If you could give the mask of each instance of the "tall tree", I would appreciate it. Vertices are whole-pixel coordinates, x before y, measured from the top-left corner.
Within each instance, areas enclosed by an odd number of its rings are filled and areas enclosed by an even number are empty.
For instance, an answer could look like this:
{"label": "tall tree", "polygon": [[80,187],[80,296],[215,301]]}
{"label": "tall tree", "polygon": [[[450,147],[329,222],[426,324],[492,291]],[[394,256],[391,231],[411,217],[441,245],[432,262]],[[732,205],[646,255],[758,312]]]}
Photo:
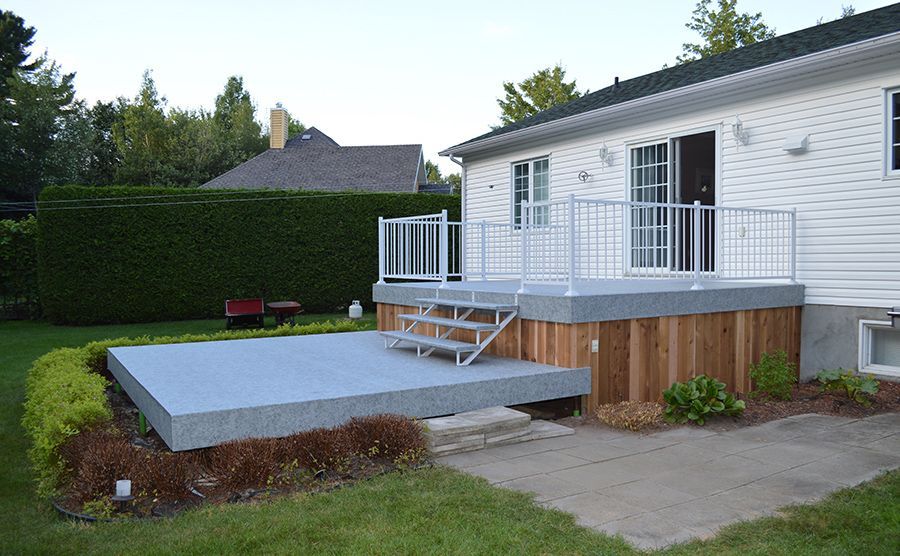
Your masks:
{"label": "tall tree", "polygon": [[[846,6],[842,5],[841,8],[841,15],[836,19],[843,19],[855,15],[856,11],[855,7],[851,4]],[[820,25],[824,23],[824,17],[820,17],[815,24]]]}
{"label": "tall tree", "polygon": [[115,183],[116,173],[122,162],[122,157],[114,138],[114,130],[123,126],[123,111],[128,102],[124,99],[120,98],[115,101],[105,102],[97,101],[94,106],[87,111],[87,115],[91,129],[88,146],[88,156],[85,171],[80,182],[91,185],[110,185]]}
{"label": "tall tree", "polygon": [[728,51],[774,37],[776,31],[768,27],[762,20],[762,14],[737,13],[737,0],[716,0],[718,10],[710,10],[711,0],[700,0],[696,6],[691,19],[685,26],[700,35],[702,43],[683,43],[683,54],[677,57],[677,63],[681,64]]}
{"label": "tall tree", "polygon": [[517,85],[511,82],[502,82],[505,95],[503,99],[497,99],[501,112],[500,118],[503,125],[507,125],[538,113],[551,107],[571,101],[579,98],[582,94],[577,88],[575,79],[570,82],[565,81],[566,70],[559,64],[552,67],[541,69]]}
{"label": "tall tree", "polygon": [[33,71],[14,70],[14,75],[8,82],[8,102],[4,104],[2,126],[3,145],[0,154],[0,180],[4,193],[14,198],[33,199],[44,186],[77,182],[84,171],[90,127],[83,103],[75,98],[74,73],[63,74],[57,64],[43,57],[36,60]]}
{"label": "tall tree", "polygon": [[134,101],[123,109],[122,124],[115,129],[114,138],[122,157],[122,163],[117,172],[117,181],[123,184],[136,185],[149,185],[166,184],[173,171],[168,163],[169,153],[168,123],[165,112],[166,99],[159,96],[151,72],[147,69],[143,75],[140,90]]}
{"label": "tall tree", "polygon": [[213,177],[227,171],[263,151],[267,146],[267,142],[261,134],[261,127],[254,117],[255,109],[248,91],[244,89],[242,77],[232,76],[227,80],[223,93],[216,97],[215,108],[212,118],[222,146],[221,156]]}
{"label": "tall tree", "polygon": [[35,31],[34,27],[26,27],[23,19],[12,12],[0,10],[0,98],[8,99],[9,89],[8,80],[13,77],[15,72],[30,72],[35,70],[39,64],[37,60],[29,64],[26,63],[30,55],[29,48],[32,44]]}

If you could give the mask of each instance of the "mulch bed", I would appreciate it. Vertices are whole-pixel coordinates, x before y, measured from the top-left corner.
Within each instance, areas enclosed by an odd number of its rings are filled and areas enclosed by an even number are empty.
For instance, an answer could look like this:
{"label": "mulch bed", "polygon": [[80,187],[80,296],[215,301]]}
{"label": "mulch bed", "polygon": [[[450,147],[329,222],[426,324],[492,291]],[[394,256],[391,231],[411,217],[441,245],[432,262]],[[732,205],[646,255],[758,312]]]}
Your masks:
{"label": "mulch bed", "polygon": [[747,406],[742,415],[733,420],[743,425],[753,425],[795,415],[814,413],[855,418],[861,418],[882,413],[900,412],[900,383],[880,381],[878,393],[872,398],[872,403],[868,408],[851,400],[843,392],[822,392],[819,386],[813,382],[794,386],[792,399],[788,401],[756,399],[750,399],[745,396],[740,397],[746,401]]}
{"label": "mulch bed", "polygon": [[[105,521],[141,518],[170,517],[185,510],[207,504],[264,502],[275,496],[301,492],[314,494],[331,491],[400,469],[414,469],[433,465],[428,459],[403,465],[396,464],[383,457],[352,456],[340,470],[324,469],[314,473],[300,468],[283,471],[272,484],[262,488],[250,488],[234,491],[218,488],[215,477],[200,476],[193,483],[192,490],[181,500],[164,502],[147,496],[137,498],[126,507],[124,512],[116,511],[108,518],[85,515],[81,504],[72,493],[63,492],[54,503],[58,510],[71,518],[92,521]],[[153,453],[169,452],[169,448],[158,434],[151,427],[146,436],[141,436],[139,428],[138,409],[124,392],[117,393],[111,388],[106,391],[113,413],[113,427],[124,434],[130,444]]]}
{"label": "mulch bed", "polygon": [[[844,393],[836,391],[822,392],[818,384],[814,383],[800,384],[794,387],[791,401],[759,399],[740,394],[736,397],[745,401],[746,408],[742,415],[735,417],[717,417],[709,420],[705,426],[713,430],[727,430],[745,426],[752,426],[787,417],[812,413],[857,418],[861,418],[884,413],[900,412],[900,382],[880,381],[878,393],[872,398],[872,404],[867,407],[850,400]],[[556,422],[570,427],[583,426],[606,426],[594,414],[577,417],[569,417]],[[661,420],[656,425],[642,429],[641,433],[645,434],[682,426],[697,426],[690,423],[682,425],[672,425]]]}

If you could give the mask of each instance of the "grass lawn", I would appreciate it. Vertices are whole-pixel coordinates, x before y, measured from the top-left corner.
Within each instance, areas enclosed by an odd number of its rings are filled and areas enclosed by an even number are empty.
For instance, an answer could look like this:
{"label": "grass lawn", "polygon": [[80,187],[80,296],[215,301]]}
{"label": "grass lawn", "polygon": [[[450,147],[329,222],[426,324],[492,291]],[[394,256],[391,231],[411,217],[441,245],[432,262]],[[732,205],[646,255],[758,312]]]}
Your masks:
{"label": "grass lawn", "polygon": [[[35,322],[0,322],[0,515],[0,553],[242,553],[497,554],[628,554],[634,552],[621,541],[576,526],[569,515],[536,507],[526,495],[491,487],[486,482],[446,469],[428,469],[385,476],[327,494],[275,499],[269,503],[209,507],[168,520],[88,526],[61,521],[44,501],[35,499],[25,454],[27,443],[20,428],[25,374],[32,360],[55,347],[74,346],[109,337],[212,332],[222,328],[222,320],[87,327],[57,327]],[[843,491],[816,505],[788,509],[783,518],[763,519],[730,527],[714,539],[669,549],[672,554],[891,554],[900,553],[900,473],[895,472],[859,488]],[[303,315],[303,323],[343,315]]]}

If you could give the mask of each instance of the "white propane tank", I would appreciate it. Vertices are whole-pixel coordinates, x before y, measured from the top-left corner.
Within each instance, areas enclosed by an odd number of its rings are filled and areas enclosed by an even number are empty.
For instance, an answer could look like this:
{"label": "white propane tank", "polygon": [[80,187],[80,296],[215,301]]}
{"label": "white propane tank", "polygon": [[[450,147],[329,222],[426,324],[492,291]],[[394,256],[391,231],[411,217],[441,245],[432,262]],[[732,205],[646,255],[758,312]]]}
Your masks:
{"label": "white propane tank", "polygon": [[360,304],[360,300],[353,300],[349,308],[349,319],[360,319],[362,316],[363,310]]}

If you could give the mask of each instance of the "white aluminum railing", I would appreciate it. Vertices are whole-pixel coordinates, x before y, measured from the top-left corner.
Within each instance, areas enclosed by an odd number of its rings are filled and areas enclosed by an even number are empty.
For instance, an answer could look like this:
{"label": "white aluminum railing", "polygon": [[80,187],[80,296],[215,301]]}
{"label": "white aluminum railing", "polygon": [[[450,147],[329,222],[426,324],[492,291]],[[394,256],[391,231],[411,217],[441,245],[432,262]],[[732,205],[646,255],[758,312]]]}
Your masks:
{"label": "white aluminum railing", "polygon": [[523,204],[521,225],[480,221],[448,222],[446,213],[406,218],[379,219],[379,281],[389,278],[433,280],[519,278],[523,290],[535,283],[565,284],[569,295],[577,294],[578,284],[594,280],[647,279],[692,279],[694,289],[700,289],[704,280],[796,279],[796,211],[714,206],[587,199],[570,196],[564,200]]}

